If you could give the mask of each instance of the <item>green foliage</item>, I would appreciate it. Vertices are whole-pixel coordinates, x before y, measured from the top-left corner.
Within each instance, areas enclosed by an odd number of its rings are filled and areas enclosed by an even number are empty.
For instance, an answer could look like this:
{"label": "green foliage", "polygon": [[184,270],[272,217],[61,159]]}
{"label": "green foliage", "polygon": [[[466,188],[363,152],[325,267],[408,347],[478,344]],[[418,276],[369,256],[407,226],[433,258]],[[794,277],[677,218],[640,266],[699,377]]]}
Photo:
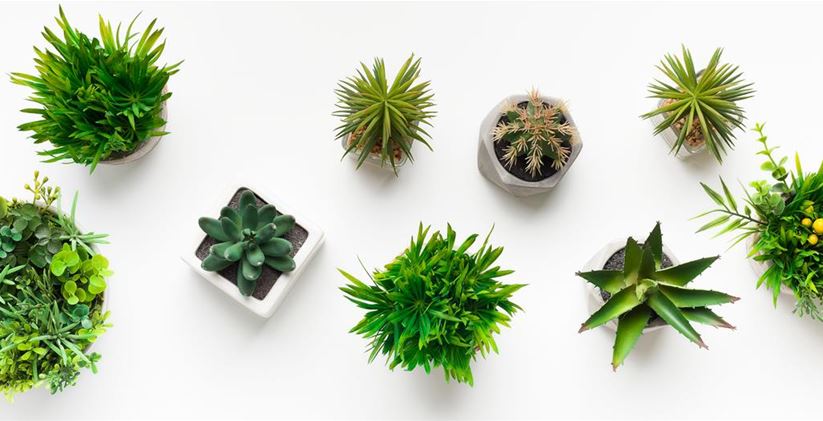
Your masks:
{"label": "green foliage", "polygon": [[[30,202],[17,199],[0,203],[0,232],[18,233],[19,237],[13,250],[0,260],[0,391],[10,398],[15,394],[45,384],[54,393],[76,383],[81,369],[89,368],[94,372],[101,355],[87,352],[88,347],[110,326],[106,322],[109,313],[102,313],[102,294],[106,286],[104,278],[110,274],[107,260],[101,255],[95,254],[91,248],[72,248],[70,231],[79,233],[72,217],[65,217],[48,208],[60,198],[60,188],[47,186],[48,178],[39,179],[39,173],[35,172],[34,183],[24,187],[34,196]],[[93,234],[98,243],[104,235]]]}
{"label": "green foliage", "polygon": [[823,263],[818,237],[823,235],[823,229],[815,230],[812,222],[823,224],[823,162],[816,172],[804,174],[799,157],[795,153],[795,170],[790,172],[785,166],[789,158],[778,158],[773,155],[777,147],[769,147],[763,129],[763,124],[757,124],[754,130],[762,147],[758,154],[766,157],[760,169],[769,172],[772,181],[753,181],[742,206],[738,205],[724,181],[720,179],[723,195],[701,182],[704,190],[718,207],[695,217],[714,216],[698,232],[714,228],[722,227],[716,236],[736,231],[732,245],[751,237],[755,240],[749,257],[768,264],[768,268],[758,281],[757,286],[766,285],[772,292],[775,307],[782,285],[793,291],[797,301],[795,312],[800,316],[808,315],[815,319],[823,321]]}
{"label": "green foliage", "polygon": [[159,42],[164,29],[156,29],[154,19],[142,33],[131,32],[136,18],[128,26],[122,38],[119,24],[114,32],[110,23],[99,18],[100,39],[89,37],[71,26],[61,8],[57,22],[62,38],[46,27],[42,35],[54,50],[35,48],[37,74],[12,73],[11,82],[31,88],[34,92],[30,98],[39,108],[25,108],[22,112],[36,115],[38,119],[18,126],[21,131],[32,131],[35,144],[50,142],[52,146],[39,153],[48,158],[46,162],[66,160],[86,165],[93,171],[98,163],[115,155],[128,155],[150,137],[165,135],[161,128],[166,124],[161,115],[163,104],[172,94],[162,92],[170,76],[177,72],[179,64],[158,67],[157,62],[165,48],[165,42]]}
{"label": "green foliage", "polygon": [[449,225],[445,238],[439,231],[428,237],[429,228],[420,226],[416,237],[404,252],[381,270],[374,272],[370,286],[344,271],[339,270],[350,283],[341,289],[349,300],[367,311],[364,318],[350,331],[370,339],[370,363],[381,353],[386,355],[390,369],[399,366],[409,371],[421,365],[428,374],[432,367],[443,366],[445,378],[473,384],[470,363],[479,351],[484,358],[491,350],[498,351],[493,335],[500,332],[500,325],[508,327],[510,316],[521,308],[509,300],[512,294],[524,286],[520,284],[503,284],[497,279],[513,272],[493,265],[503,251],[503,247],[493,248],[488,245],[488,237],[474,255],[467,252],[477,238],[476,234],[470,236],[461,244],[456,244],[456,234]]}
{"label": "green foliage", "polygon": [[429,120],[435,115],[434,111],[429,110],[433,105],[428,81],[415,84],[420,72],[420,59],[414,60],[413,53],[400,69],[391,85],[387,81],[385,65],[382,59],[376,58],[371,70],[362,63],[357,76],[341,80],[336,91],[338,98],[337,110],[334,115],[342,118],[342,123],[337,129],[336,138],[349,140],[345,155],[355,150],[358,155],[357,169],[363,164],[370,154],[379,152],[382,165],[390,164],[395,171],[398,161],[404,153],[410,160],[414,160],[410,150],[413,141],[418,141],[432,149],[424,137],[431,137],[420,125],[425,124],[431,126]]}
{"label": "green foliage", "polygon": [[238,262],[237,285],[242,295],[249,296],[254,292],[264,264],[275,270],[282,272],[289,272],[295,269],[295,263],[291,256],[292,245],[287,239],[281,238],[295,226],[294,216],[280,214],[272,204],[258,206],[255,194],[246,189],[240,196],[238,209],[227,206],[222,209],[219,219],[205,217],[199,218],[199,226],[209,236],[219,242],[210,248],[210,253],[202,262],[202,268],[207,271],[218,272]]}
{"label": "green foliage", "polygon": [[529,94],[529,100],[525,107],[521,107],[517,104],[510,104],[504,112],[507,121],[498,123],[493,130],[492,137],[495,142],[502,142],[507,144],[503,158],[510,169],[520,156],[526,158],[526,169],[533,177],[542,173],[543,167],[549,161],[554,169],[559,170],[564,166],[569,157],[571,150],[568,145],[576,130],[565,119],[562,107],[543,103],[537,90],[531,90]]}
{"label": "green foliage", "polygon": [[738,298],[719,292],[686,288],[687,284],[697,277],[720,256],[699,259],[668,268],[662,268],[663,252],[660,225],[658,222],[642,245],[630,237],[625,245],[624,270],[595,270],[576,274],[611,295],[607,302],[581,325],[580,333],[617,319],[617,331],[613,353],[612,364],[614,371],[622,364],[633,348],[651,318],[655,314],[688,339],[702,348],[707,347],[690,322],[694,322],[719,327],[734,328],[708,308],[709,306],[736,302]]}
{"label": "green foliage", "polygon": [[679,151],[685,141],[698,135],[698,130],[707,147],[717,160],[722,162],[722,155],[734,146],[734,129],[743,127],[745,112],[736,102],[753,97],[754,91],[751,83],[745,83],[737,67],[726,63],[719,64],[723,49],[716,49],[706,68],[696,73],[691,54],[687,48],[682,46],[682,59],[668,54],[657,67],[669,79],[669,83],[658,80],[648,86],[650,97],[663,100],[662,106],[641,116],[645,119],[658,115],[665,117],[655,128],[656,135],[671,127],[678,131],[678,138],[672,149],[675,153]]}

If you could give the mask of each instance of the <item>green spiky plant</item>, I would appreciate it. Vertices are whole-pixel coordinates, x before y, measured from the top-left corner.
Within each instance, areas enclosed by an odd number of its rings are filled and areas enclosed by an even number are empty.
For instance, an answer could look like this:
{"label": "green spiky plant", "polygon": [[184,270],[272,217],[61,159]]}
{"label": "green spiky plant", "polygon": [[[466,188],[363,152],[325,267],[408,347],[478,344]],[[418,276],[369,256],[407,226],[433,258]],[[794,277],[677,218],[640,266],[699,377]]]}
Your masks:
{"label": "green spiky plant", "polygon": [[209,254],[202,262],[201,267],[207,271],[217,272],[227,268],[233,264],[237,263],[237,286],[242,295],[249,296],[254,292],[264,264],[275,270],[282,272],[289,272],[295,269],[295,263],[291,256],[292,245],[287,239],[281,238],[295,226],[294,216],[280,214],[272,204],[258,205],[254,193],[249,190],[244,190],[239,199],[238,209],[227,206],[222,208],[219,219],[205,217],[199,218],[199,226],[209,236],[219,242],[211,247]]}
{"label": "green spiky plant", "polygon": [[341,288],[348,300],[367,311],[364,318],[350,330],[370,340],[370,363],[380,354],[386,355],[390,369],[399,366],[410,371],[421,365],[428,374],[435,367],[442,366],[446,380],[474,384],[470,364],[478,352],[484,357],[491,351],[499,352],[493,335],[500,332],[500,325],[508,327],[510,318],[520,307],[510,301],[511,296],[524,285],[503,283],[498,279],[513,272],[493,265],[503,251],[502,247],[494,248],[488,245],[489,235],[478,250],[471,254],[467,251],[477,240],[478,234],[471,235],[459,245],[456,241],[456,234],[449,225],[445,237],[438,231],[429,236],[429,226],[424,229],[421,223],[417,233],[406,250],[383,268],[374,272],[369,286],[343,270],[339,271],[350,283]]}
{"label": "green spiky plant", "polygon": [[544,103],[541,99],[538,91],[533,89],[529,93],[529,98],[525,107],[521,107],[513,102],[502,112],[507,121],[498,123],[492,131],[492,138],[494,142],[502,142],[506,144],[503,161],[511,169],[520,157],[524,157],[526,161],[526,169],[532,177],[542,175],[544,165],[550,164],[554,170],[559,170],[565,165],[571,151],[570,142],[575,133],[574,127],[565,120],[562,107]]}
{"label": "green spiky plant", "polygon": [[617,330],[613,353],[612,364],[614,371],[620,366],[631,351],[652,317],[656,315],[688,339],[702,348],[707,348],[697,331],[692,327],[691,322],[732,329],[731,325],[710,310],[709,306],[736,302],[738,298],[717,291],[690,289],[685,287],[720,257],[718,256],[699,259],[668,268],[662,268],[663,254],[660,224],[658,222],[642,245],[632,238],[628,238],[625,248],[624,270],[595,270],[576,274],[601,290],[611,294],[607,302],[581,325],[580,332],[600,326],[613,320],[617,320]]}
{"label": "green spiky plant", "polygon": [[167,134],[163,129],[166,123],[161,114],[165,102],[173,94],[163,91],[170,77],[178,71],[179,64],[158,66],[157,62],[165,48],[165,41],[159,42],[164,29],[156,29],[154,19],[141,34],[131,31],[137,17],[128,26],[122,38],[119,24],[114,32],[110,23],[99,18],[100,39],[90,38],[70,25],[61,7],[56,21],[62,37],[45,27],[42,35],[54,50],[35,48],[37,74],[13,73],[11,79],[13,83],[31,88],[35,93],[28,99],[36,104],[37,108],[25,108],[22,112],[36,115],[36,120],[17,126],[22,131],[31,131],[35,144],[51,143],[50,147],[40,152],[47,162],[70,161],[89,166],[92,173],[100,161],[130,154],[149,138]]}
{"label": "green spiky plant", "polygon": [[685,143],[697,146],[701,140],[720,163],[724,154],[734,147],[735,129],[744,127],[745,113],[738,102],[752,97],[755,92],[751,84],[744,81],[738,67],[727,63],[719,64],[723,49],[716,49],[705,69],[697,73],[695,69],[691,54],[686,47],[682,46],[682,58],[667,54],[657,67],[669,79],[669,83],[656,80],[648,86],[650,97],[662,100],[661,106],[652,111],[641,116],[646,119],[659,115],[664,118],[655,128],[654,135],[671,128],[678,132],[677,140],[672,147],[672,153],[678,153]]}
{"label": "green spiky plant", "polygon": [[389,164],[396,173],[397,165],[404,155],[413,162],[411,151],[412,142],[417,141],[432,149],[425,138],[430,136],[420,125],[431,125],[430,120],[436,113],[431,110],[433,97],[429,88],[430,82],[417,82],[420,72],[420,58],[415,60],[413,53],[399,70],[391,85],[388,84],[385,65],[382,59],[376,58],[371,69],[362,63],[357,75],[340,81],[335,92],[338,98],[337,109],[332,115],[342,118],[342,123],[336,130],[336,139],[347,139],[347,147],[344,155],[354,152],[358,154],[357,169],[363,164],[370,154],[379,154],[383,166]]}

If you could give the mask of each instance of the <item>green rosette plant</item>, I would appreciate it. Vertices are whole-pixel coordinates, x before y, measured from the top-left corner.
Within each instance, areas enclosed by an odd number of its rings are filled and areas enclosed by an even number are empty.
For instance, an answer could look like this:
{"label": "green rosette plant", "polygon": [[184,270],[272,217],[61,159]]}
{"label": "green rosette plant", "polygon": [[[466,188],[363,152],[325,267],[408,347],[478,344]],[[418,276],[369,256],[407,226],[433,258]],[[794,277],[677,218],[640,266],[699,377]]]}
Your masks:
{"label": "green rosette plant", "polygon": [[61,7],[56,21],[59,28],[58,34],[47,27],[43,29],[43,36],[52,49],[35,49],[36,74],[12,73],[11,79],[13,83],[31,88],[33,93],[29,100],[35,103],[37,107],[22,109],[24,113],[36,115],[37,119],[18,126],[21,131],[31,131],[35,144],[51,144],[48,148],[38,153],[47,158],[45,162],[70,161],[89,166],[92,173],[100,161],[131,154],[151,137],[168,134],[162,130],[166,123],[161,114],[165,102],[173,94],[163,91],[170,77],[178,71],[179,64],[161,66],[157,63],[165,47],[165,41],[160,41],[164,29],[156,29],[154,19],[141,34],[132,30],[137,17],[130,23],[121,37],[121,25],[114,30],[109,22],[99,18],[100,38],[91,38],[70,25]]}
{"label": "green rosette plant", "polygon": [[386,355],[391,370],[398,366],[410,371],[421,365],[428,374],[435,367],[442,367],[447,382],[451,379],[472,385],[473,379],[470,364],[478,352],[484,357],[491,351],[499,352],[493,336],[500,331],[500,326],[509,326],[510,317],[521,308],[509,299],[523,284],[503,284],[498,278],[511,274],[512,270],[504,270],[494,264],[503,251],[502,247],[493,248],[488,243],[488,236],[476,253],[467,252],[479,236],[475,233],[458,245],[455,232],[449,225],[445,237],[438,231],[429,236],[429,226],[424,229],[421,223],[417,234],[405,251],[382,269],[371,274],[369,285],[342,270],[338,270],[350,283],[341,288],[346,298],[367,312],[362,320],[350,330],[370,340],[370,363],[380,354]]}
{"label": "green rosette plant", "polygon": [[766,159],[760,167],[771,175],[771,181],[760,180],[752,182],[740,205],[734,197],[724,180],[720,179],[722,193],[701,182],[702,187],[717,207],[696,217],[701,218],[713,216],[698,232],[719,228],[717,236],[735,231],[732,246],[746,239],[753,240],[749,258],[766,264],[767,268],[757,281],[758,288],[764,285],[771,290],[775,307],[782,287],[792,291],[796,299],[795,313],[802,317],[806,315],[823,322],[823,255],[819,240],[823,233],[823,162],[816,172],[804,173],[799,156],[795,154],[795,167],[793,172],[785,168],[789,157],[776,157],[774,151],[779,147],[769,147],[763,124],[756,124],[754,130],[758,135],[757,141],[763,148],[757,153]]}
{"label": "green rosette plant", "polygon": [[111,274],[106,257],[95,252],[94,245],[105,243],[105,234],[82,233],[75,224],[77,196],[73,200],[71,213],[67,216],[56,210],[53,205],[61,197],[60,188],[47,186],[48,178],[41,178],[35,171],[34,183],[24,187],[34,195],[31,201],[15,199],[8,201],[0,196],[0,232],[11,233],[13,248],[3,243],[4,256],[0,260],[0,391],[10,399],[16,394],[45,384],[53,394],[75,384],[82,369],[89,369],[96,373],[101,355],[87,350],[110,325],[106,322],[109,313],[103,311],[103,294],[106,288],[105,278]]}
{"label": "green rosette plant", "polygon": [[656,315],[692,342],[703,348],[708,348],[691,322],[732,329],[733,327],[711,310],[710,306],[736,302],[738,298],[721,292],[687,288],[687,285],[719,258],[719,256],[703,258],[666,268],[662,267],[663,258],[662,235],[659,222],[642,244],[629,236],[625,248],[624,270],[595,270],[575,274],[609,294],[608,300],[581,325],[580,333],[617,320],[617,329],[611,365],[615,371],[622,364],[633,348],[651,319]]}

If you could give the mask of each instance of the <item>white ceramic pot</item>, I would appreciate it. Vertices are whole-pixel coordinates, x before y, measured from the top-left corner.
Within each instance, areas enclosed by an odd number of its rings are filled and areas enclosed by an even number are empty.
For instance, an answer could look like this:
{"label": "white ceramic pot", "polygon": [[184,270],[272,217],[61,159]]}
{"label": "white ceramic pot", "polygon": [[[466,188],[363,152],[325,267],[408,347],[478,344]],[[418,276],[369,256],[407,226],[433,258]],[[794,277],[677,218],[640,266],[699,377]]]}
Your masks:
{"label": "white ceramic pot", "polygon": [[216,216],[240,188],[249,189],[264,201],[275,206],[279,213],[294,215],[296,224],[304,228],[308,234],[304,242],[293,258],[296,265],[293,271],[285,273],[281,273],[268,293],[263,299],[258,299],[251,296],[243,296],[236,285],[216,272],[205,271],[201,266],[201,261],[196,255],[196,251],[206,235],[193,220],[193,231],[195,231],[190,247],[181,258],[197,273],[228,296],[258,316],[265,318],[271,317],[277,308],[300,277],[324,241],[324,233],[316,225],[309,221],[299,212],[274,196],[266,194],[263,190],[246,184],[228,186],[216,199],[213,206],[202,211],[201,215]]}
{"label": "white ceramic pot", "polygon": [[[694,149],[684,142],[684,143],[680,149],[675,155],[678,159],[685,159],[704,152],[707,148],[705,142],[700,146]],[[678,137],[678,133],[671,125],[659,134],[663,138],[670,148],[673,148],[677,141]],[[653,127],[656,127],[663,122],[665,118],[661,113],[650,118]],[[662,106],[663,100],[658,101],[658,107]]]}
{"label": "white ceramic pot", "polygon": [[[392,169],[392,167],[390,163],[383,164],[380,154],[369,153],[368,157],[365,159],[364,164],[368,164],[374,167]],[[401,153],[401,157],[399,161],[395,163],[395,167],[399,168],[405,165],[408,161],[408,157],[405,153]],[[359,160],[359,150],[355,149],[350,152],[347,155],[356,162]],[[341,138],[341,145],[344,151],[348,149],[348,141],[351,135]],[[409,150],[412,150],[417,141],[413,140],[409,143]]]}
{"label": "white ceramic pot", "polygon": [[[586,272],[596,270],[603,270],[606,263],[612,255],[625,247],[626,243],[626,239],[616,239],[603,247],[586,263],[581,271]],[[584,280],[588,297],[588,307],[591,314],[603,307],[604,301],[600,293],[600,289],[589,282]],[[658,330],[667,326],[661,318],[650,324],[644,329],[643,333],[649,333]],[[667,256],[674,267],[680,264],[679,260],[674,256],[670,249],[664,243],[663,248],[663,253]],[[605,324],[606,327],[613,331],[617,331],[617,323],[613,320]],[[636,239],[645,237],[633,237]]]}
{"label": "white ceramic pot", "polygon": [[[122,165],[133,162],[143,157],[153,150],[161,140],[162,136],[154,136],[141,143],[136,149],[129,154],[120,158],[101,160],[99,164],[112,165]],[[161,110],[161,117],[166,123],[168,120],[167,105],[164,100]],[[165,122],[164,125],[156,130],[160,131],[164,131],[166,126]],[[164,87],[162,93],[163,95],[167,93],[167,88]]]}
{"label": "white ceramic pot", "polygon": [[[754,260],[753,257],[749,257],[753,248],[755,243],[759,240],[759,235],[750,235],[746,242],[746,255],[750,266],[756,275],[758,281],[770,266],[770,264],[766,262]],[[781,284],[781,293],[788,296],[795,297],[794,292],[790,288],[783,284]]]}
{"label": "white ceramic pot", "polygon": [[563,102],[555,97],[539,96],[544,103],[560,107],[564,116],[570,125],[574,127],[574,133],[571,137],[571,152],[566,163],[557,173],[541,181],[533,182],[523,180],[510,173],[500,162],[495,154],[492,133],[504,111],[511,103],[516,104],[530,100],[528,95],[513,95],[506,98],[496,105],[487,115],[482,122],[480,128],[478,150],[478,169],[482,175],[504,190],[518,197],[530,196],[550,191],[560,182],[574,162],[582,149],[583,144],[573,119],[569,112],[562,106]]}

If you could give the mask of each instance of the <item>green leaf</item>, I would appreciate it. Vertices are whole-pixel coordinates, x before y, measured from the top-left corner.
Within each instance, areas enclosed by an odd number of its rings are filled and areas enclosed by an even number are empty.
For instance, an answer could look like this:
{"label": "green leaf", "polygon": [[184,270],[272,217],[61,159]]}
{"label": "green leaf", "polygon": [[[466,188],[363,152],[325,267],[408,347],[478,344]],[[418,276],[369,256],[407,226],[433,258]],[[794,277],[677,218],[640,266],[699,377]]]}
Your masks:
{"label": "green leaf", "polygon": [[198,221],[200,228],[209,236],[220,242],[228,241],[229,239],[227,235],[223,232],[222,223],[216,219],[205,217],[201,217]]}
{"label": "green leaf", "polygon": [[646,305],[641,305],[636,307],[619,318],[613,351],[612,366],[615,371],[623,362],[635,345],[647,325],[651,315],[651,311]]}
{"label": "green leaf", "polygon": [[287,256],[266,256],[265,260],[265,264],[273,269],[284,273],[293,271],[296,266],[295,261],[291,257]]}
{"label": "green leaf", "polygon": [[656,272],[651,278],[665,284],[682,287],[686,285],[693,280],[718,259],[720,256],[714,256],[703,258],[673,266]]}
{"label": "green leaf", "polygon": [[201,263],[202,269],[212,272],[216,272],[224,269],[231,265],[233,262],[222,258],[214,254],[209,254]]}
{"label": "green leaf", "polygon": [[284,239],[275,237],[271,239],[267,242],[261,245],[260,244],[260,248],[266,256],[282,256],[290,254],[292,250],[292,246],[290,242]]}
{"label": "green leaf", "polygon": [[654,311],[658,315],[671,326],[692,342],[696,343],[700,348],[708,348],[682,313],[666,296],[661,293],[651,293],[647,298],[647,303]]}
{"label": "green leaf", "polygon": [[240,227],[233,222],[230,218],[225,217],[221,217],[220,220],[222,230],[225,235],[226,241],[231,241],[238,242],[243,240],[243,236],[240,230]]}
{"label": "green leaf", "polygon": [[676,307],[700,307],[723,304],[732,303],[736,302],[739,298],[723,293],[709,290],[687,289],[664,285],[660,285],[659,289]]}
{"label": "green leaf", "polygon": [[577,272],[576,275],[581,277],[603,290],[609,292],[610,294],[614,294],[618,292],[625,286],[624,279],[624,275],[622,271],[602,270],[596,270],[598,271],[581,272]]}
{"label": "green leaf", "polygon": [[630,286],[611,296],[609,300],[597,311],[588,318],[582,325],[579,332],[586,331],[604,324],[613,319],[614,319],[638,306],[641,302],[636,295],[634,286]]}
{"label": "green leaf", "polygon": [[681,311],[686,318],[691,321],[716,327],[721,328],[735,329],[735,327],[730,324],[706,307],[699,307],[697,308],[681,308]]}
{"label": "green leaf", "polygon": [[250,244],[247,251],[245,255],[247,262],[254,266],[261,266],[264,262],[266,257],[259,247],[255,244]]}

